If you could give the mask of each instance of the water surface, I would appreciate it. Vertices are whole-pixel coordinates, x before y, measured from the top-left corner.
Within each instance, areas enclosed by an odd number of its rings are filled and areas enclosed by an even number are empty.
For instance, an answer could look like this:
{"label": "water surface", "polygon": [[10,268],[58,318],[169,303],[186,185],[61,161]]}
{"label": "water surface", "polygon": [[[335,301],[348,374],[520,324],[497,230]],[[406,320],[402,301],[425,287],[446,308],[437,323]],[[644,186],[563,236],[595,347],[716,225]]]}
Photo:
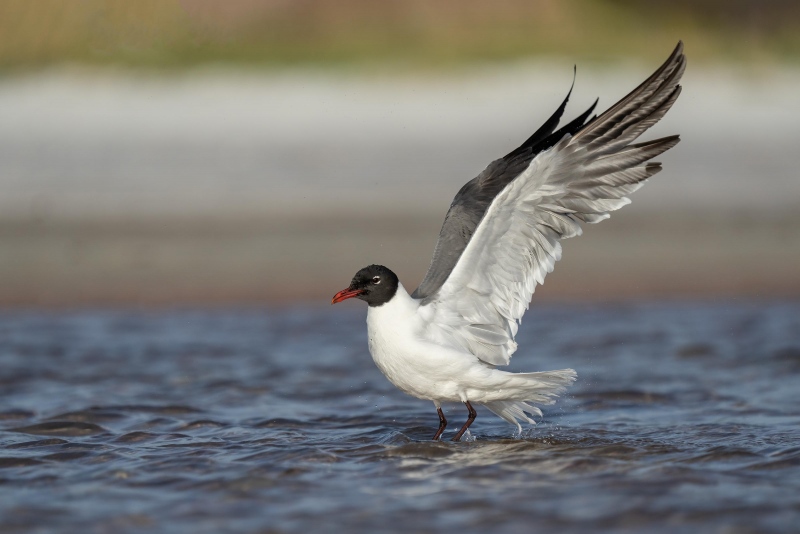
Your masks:
{"label": "water surface", "polygon": [[[365,310],[357,304],[238,310],[3,312],[0,324],[0,530],[4,532],[197,532],[402,531],[583,532],[602,528],[625,532],[787,532],[800,522],[800,415],[797,408],[800,367],[800,302],[729,302],[718,304],[539,305],[525,316],[513,370],[577,369],[580,379],[556,405],[544,408],[544,421],[515,437],[514,428],[481,408],[468,443],[429,443],[438,421],[432,404],[398,393],[376,370],[366,350]],[[447,406],[450,437],[467,415],[463,406]]]}

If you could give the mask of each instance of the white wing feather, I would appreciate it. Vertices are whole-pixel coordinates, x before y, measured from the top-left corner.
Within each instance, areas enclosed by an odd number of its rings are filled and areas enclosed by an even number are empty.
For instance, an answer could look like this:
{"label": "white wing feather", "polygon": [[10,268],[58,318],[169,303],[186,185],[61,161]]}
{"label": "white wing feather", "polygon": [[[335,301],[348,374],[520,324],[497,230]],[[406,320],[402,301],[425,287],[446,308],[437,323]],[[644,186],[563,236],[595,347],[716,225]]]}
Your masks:
{"label": "white wing feather", "polygon": [[437,292],[424,300],[418,311],[424,325],[424,337],[466,349],[489,365],[506,365],[517,348],[514,337],[536,287],[552,271],[562,252],[560,240],[582,234],[581,223],[595,223],[609,217],[610,213],[631,202],[626,196],[641,187],[646,179],[660,170],[660,164],[647,161],[677,144],[679,139],[675,136],[636,145],[629,144],[662,117],[674,102],[680,92],[679,80],[686,61],[678,49],[674,57],[632,93],[572,137],[567,136],[553,147],[535,157],[525,171],[508,184],[495,198],[448,278]]}

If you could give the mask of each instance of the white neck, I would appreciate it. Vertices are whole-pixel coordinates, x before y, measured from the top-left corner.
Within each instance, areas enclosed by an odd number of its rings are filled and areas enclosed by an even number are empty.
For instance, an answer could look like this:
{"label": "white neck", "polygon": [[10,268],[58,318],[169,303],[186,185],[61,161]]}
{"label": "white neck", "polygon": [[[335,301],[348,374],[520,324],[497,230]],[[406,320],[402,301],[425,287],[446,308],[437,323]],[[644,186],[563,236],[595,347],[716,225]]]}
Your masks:
{"label": "white neck", "polygon": [[385,318],[403,316],[413,314],[418,309],[420,302],[409,295],[402,284],[398,282],[398,286],[395,294],[392,299],[380,306],[370,306],[368,309],[368,321],[370,316]]}

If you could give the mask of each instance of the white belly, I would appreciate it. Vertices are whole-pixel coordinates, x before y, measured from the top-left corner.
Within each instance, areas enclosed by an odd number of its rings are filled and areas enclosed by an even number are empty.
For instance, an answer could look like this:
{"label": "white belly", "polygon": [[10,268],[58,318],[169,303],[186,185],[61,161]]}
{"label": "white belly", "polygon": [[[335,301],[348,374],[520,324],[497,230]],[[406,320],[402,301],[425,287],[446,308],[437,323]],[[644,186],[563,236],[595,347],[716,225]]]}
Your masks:
{"label": "white belly", "polygon": [[370,352],[376,365],[392,384],[405,393],[421,399],[432,400],[438,405],[442,402],[469,402],[482,404],[507,421],[519,424],[520,419],[534,423],[525,413],[542,415],[540,410],[527,402],[548,403],[575,379],[575,372],[570,369],[540,373],[511,373],[497,369],[483,362],[470,352],[441,344],[438,340],[425,338],[427,324],[418,312],[420,302],[411,298],[400,284],[394,298],[380,306],[372,306],[368,309],[367,320]]}

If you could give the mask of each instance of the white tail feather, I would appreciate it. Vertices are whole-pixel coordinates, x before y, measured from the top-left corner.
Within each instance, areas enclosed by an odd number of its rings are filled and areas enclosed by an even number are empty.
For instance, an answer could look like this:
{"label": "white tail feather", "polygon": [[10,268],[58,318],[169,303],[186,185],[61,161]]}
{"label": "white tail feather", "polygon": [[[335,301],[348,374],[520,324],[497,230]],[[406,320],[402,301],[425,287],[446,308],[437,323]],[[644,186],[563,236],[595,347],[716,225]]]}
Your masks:
{"label": "white tail feather", "polygon": [[517,426],[519,433],[522,429],[519,421],[536,424],[527,414],[542,416],[540,408],[527,403],[531,402],[546,405],[554,403],[554,398],[564,392],[567,386],[573,383],[577,376],[575,371],[571,369],[564,369],[555,371],[524,373],[508,373],[500,371],[506,376],[506,382],[502,389],[507,393],[507,399],[481,403],[488,409],[504,420]]}

